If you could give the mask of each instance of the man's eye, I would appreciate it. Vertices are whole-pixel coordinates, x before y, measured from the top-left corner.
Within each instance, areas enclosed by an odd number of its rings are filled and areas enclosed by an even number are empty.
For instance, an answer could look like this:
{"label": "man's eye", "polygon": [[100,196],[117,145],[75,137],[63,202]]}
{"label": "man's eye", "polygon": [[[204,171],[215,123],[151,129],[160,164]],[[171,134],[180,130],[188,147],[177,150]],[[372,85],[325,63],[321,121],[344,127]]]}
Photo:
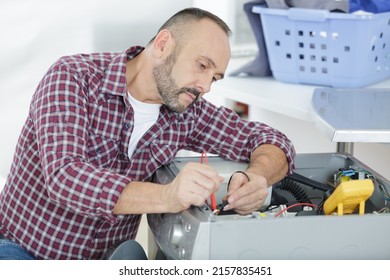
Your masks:
{"label": "man's eye", "polygon": [[202,63],[199,63],[201,69],[204,69],[202,70],[206,69],[206,65]]}

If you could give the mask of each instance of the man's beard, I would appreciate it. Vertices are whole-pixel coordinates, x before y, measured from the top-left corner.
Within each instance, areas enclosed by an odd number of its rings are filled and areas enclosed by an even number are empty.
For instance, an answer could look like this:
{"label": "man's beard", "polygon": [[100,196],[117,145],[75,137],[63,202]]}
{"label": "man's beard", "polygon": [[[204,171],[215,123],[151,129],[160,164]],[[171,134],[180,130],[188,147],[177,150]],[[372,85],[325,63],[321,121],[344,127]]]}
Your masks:
{"label": "man's beard", "polygon": [[161,65],[156,66],[153,70],[154,77],[156,81],[157,87],[159,93],[162,98],[164,104],[171,110],[177,113],[181,113],[185,111],[187,107],[179,102],[179,95],[188,92],[194,95],[195,97],[192,103],[188,107],[193,105],[199,98],[200,92],[193,88],[186,88],[188,87],[179,88],[176,83],[172,75],[172,69],[177,57],[176,51],[173,51],[165,60]]}

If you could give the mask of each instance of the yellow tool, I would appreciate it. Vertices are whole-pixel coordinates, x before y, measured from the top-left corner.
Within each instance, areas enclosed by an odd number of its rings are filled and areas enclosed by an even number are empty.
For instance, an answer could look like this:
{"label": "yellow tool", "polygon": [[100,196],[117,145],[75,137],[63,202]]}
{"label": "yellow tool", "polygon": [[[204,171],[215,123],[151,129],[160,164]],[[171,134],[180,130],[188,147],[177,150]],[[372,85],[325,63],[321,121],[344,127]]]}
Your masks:
{"label": "yellow tool", "polygon": [[337,211],[337,215],[349,214],[354,212],[359,205],[359,213],[360,215],[364,214],[365,210],[365,202],[372,194],[374,190],[374,185],[372,179],[364,179],[362,180],[354,180],[344,181],[340,183],[330,197],[325,201],[324,206],[324,212],[328,215],[333,213]]}

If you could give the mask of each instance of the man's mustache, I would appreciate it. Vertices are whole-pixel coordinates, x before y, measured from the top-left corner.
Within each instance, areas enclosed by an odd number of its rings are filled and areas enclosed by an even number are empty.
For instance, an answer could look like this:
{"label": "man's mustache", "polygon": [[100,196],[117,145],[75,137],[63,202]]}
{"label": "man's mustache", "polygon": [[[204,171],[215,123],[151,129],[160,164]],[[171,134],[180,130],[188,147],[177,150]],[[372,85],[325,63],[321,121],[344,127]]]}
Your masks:
{"label": "man's mustache", "polygon": [[195,101],[198,100],[199,96],[202,93],[196,89],[192,88],[182,88],[179,92],[179,94],[188,92],[189,93],[193,94],[195,97]]}

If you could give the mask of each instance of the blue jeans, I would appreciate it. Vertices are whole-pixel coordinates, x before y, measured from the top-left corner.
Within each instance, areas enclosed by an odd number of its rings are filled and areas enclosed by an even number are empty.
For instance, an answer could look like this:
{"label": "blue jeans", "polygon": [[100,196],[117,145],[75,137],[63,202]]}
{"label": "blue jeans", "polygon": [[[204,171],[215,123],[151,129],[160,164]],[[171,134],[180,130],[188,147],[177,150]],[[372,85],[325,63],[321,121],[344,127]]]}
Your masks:
{"label": "blue jeans", "polygon": [[36,258],[18,244],[10,240],[4,238],[4,237],[0,235],[0,260],[35,260]]}

